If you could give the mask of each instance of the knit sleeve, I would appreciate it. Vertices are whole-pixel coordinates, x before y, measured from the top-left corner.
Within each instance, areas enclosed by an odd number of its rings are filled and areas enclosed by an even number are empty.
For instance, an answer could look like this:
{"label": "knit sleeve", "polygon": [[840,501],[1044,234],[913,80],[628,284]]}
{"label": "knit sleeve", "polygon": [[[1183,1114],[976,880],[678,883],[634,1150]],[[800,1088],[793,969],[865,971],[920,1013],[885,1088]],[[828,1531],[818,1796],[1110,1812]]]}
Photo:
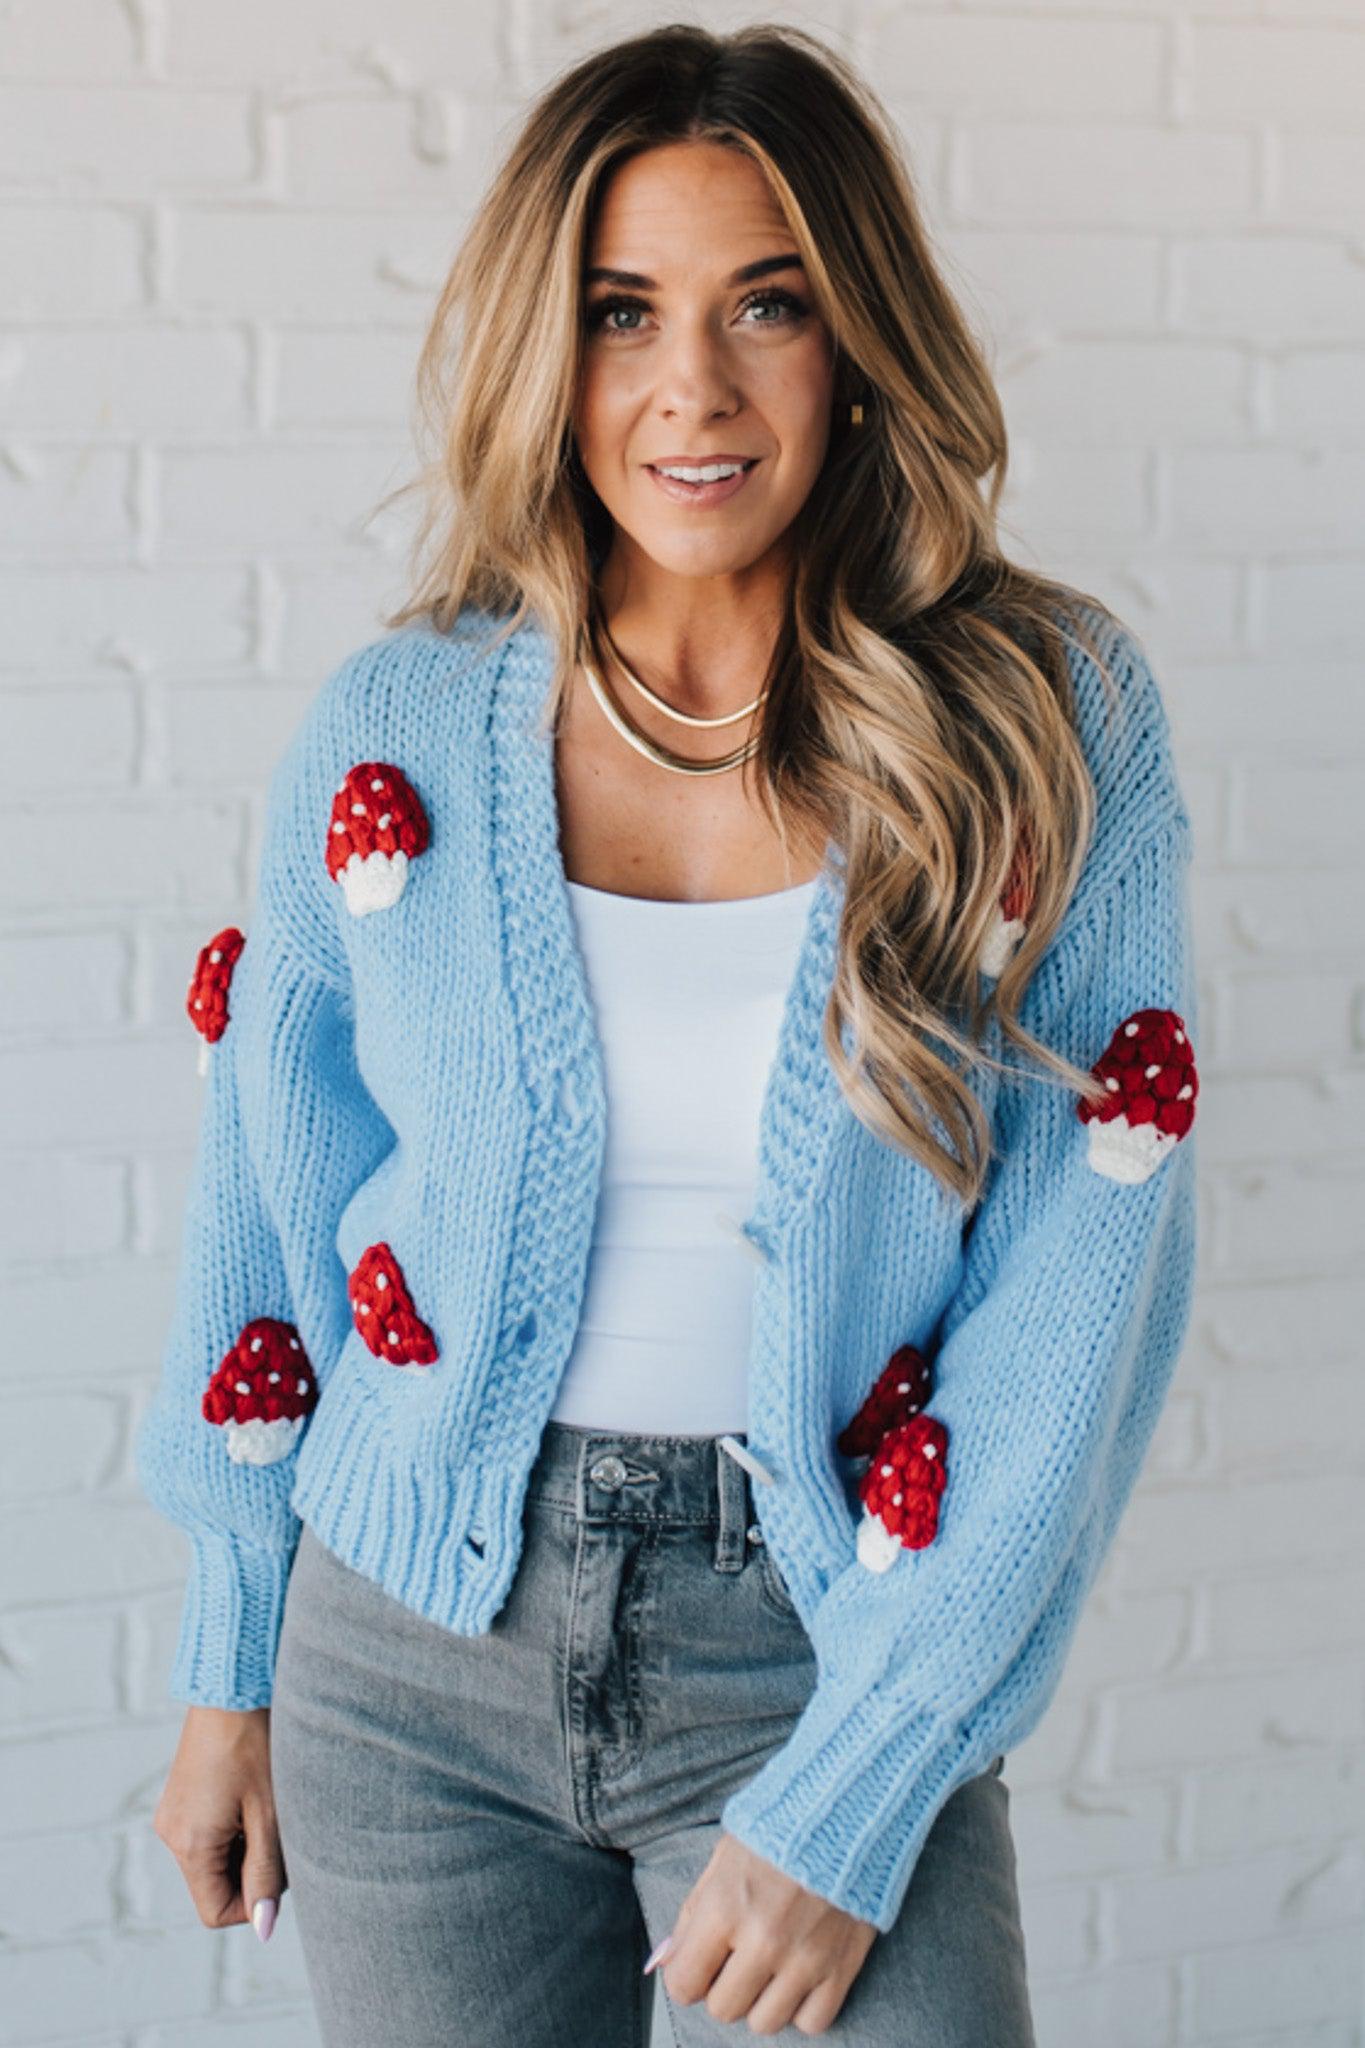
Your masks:
{"label": "knit sleeve", "polygon": [[271,778],[260,872],[245,935],[225,990],[226,1021],[207,1051],[205,1089],[184,1215],[173,1305],[158,1379],[136,1434],[137,1478],[146,1497],[190,1538],[189,1571],[169,1686],[170,1698],[243,1710],[268,1703],[286,1584],[300,1527],[290,1499],[298,1452],[351,1320],[335,1229],[347,1199],[394,1143],[392,1128],[364,1089],[356,1068],[349,985],[324,858],[336,754],[329,743],[346,680],[338,670],[321,689]]}
{"label": "knit sleeve", "polygon": [[[1168,1389],[1189,1319],[1195,1258],[1195,1167],[1192,1082],[1173,1093],[1159,1133],[1124,1071],[1148,1031],[1188,1063],[1197,1031],[1187,879],[1190,827],[1178,794],[1108,877],[1070,910],[1027,986],[1020,1017],[1039,1039],[1112,1080],[1133,1116],[1081,1116],[1079,1096],[1031,1064],[998,1086],[993,1165],[968,1232],[960,1283],[936,1334],[931,1397],[905,1437],[943,1452],[932,1541],[896,1550],[889,1569],[870,1569],[862,1556],[834,1577],[809,1623],[818,1659],[817,1685],[789,1739],[726,1804],[723,1825],[806,1887],[886,1931],[893,1924],[933,1820],[952,1792],[1033,1731],[1055,1693],[1084,1601],[1134,1486]],[[1157,1075],[1154,1058],[1135,1075]]]}

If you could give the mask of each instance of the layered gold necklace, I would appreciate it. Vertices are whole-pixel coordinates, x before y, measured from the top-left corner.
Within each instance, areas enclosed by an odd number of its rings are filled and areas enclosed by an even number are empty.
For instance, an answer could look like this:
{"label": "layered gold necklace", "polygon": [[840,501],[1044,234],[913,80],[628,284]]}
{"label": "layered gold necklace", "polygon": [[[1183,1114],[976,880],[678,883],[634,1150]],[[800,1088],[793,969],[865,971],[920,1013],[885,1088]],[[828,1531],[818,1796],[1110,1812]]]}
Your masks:
{"label": "layered gold necklace", "polygon": [[711,718],[682,712],[655,693],[629,668],[600,613],[595,613],[580,634],[579,661],[591,692],[613,728],[642,756],[673,772],[695,776],[717,775],[740,765],[754,753],[760,741],[757,729],[741,747],[716,759],[700,760],[677,753],[649,737],[631,721],[589,656],[593,649],[594,626],[602,634],[618,667],[635,690],[661,713],[680,724],[696,728],[725,726],[740,721],[759,709],[767,695],[766,687],[754,700],[734,712]]}

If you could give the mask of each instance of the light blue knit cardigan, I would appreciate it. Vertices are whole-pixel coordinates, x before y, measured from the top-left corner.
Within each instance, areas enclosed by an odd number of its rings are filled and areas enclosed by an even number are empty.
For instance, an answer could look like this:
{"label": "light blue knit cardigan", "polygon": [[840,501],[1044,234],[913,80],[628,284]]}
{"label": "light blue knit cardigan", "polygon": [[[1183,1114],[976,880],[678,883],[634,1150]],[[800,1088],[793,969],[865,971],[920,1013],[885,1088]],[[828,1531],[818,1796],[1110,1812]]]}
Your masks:
{"label": "light blue knit cardigan", "polygon": [[[258,890],[209,1067],[172,1320],[159,1381],[137,1435],[138,1473],[148,1497],[189,1534],[192,1557],[170,1697],[238,1709],[266,1703],[300,1516],[336,1554],[424,1616],[462,1634],[487,1631],[517,1571],[524,1490],[580,1313],[605,1134],[604,1072],[561,864],[551,742],[537,722],[552,669],[550,641],[534,622],[497,641],[498,621],[468,607],[448,635],[407,627],[359,650],[326,678],[273,773]],[[933,1820],[951,1792],[1032,1731],[1054,1694],[1081,1608],[1138,1476],[1187,1329],[1196,1245],[1193,1135],[1162,1146],[1130,1180],[1097,1166],[1078,1096],[1051,1078],[979,1076],[997,1147],[981,1202],[970,1217],[925,1168],[871,1133],[847,1108],[821,1041],[843,890],[833,851],[813,896],[762,1107],[758,1196],[743,1228],[758,1252],[746,1442],[773,1480],[754,1489],[762,1528],[818,1654],[818,1683],[791,1734],[723,1808],[723,1826],[813,1891],[888,1930]],[[1081,733],[1098,791],[1098,822],[1076,895],[1027,988],[1022,1021],[1087,1069],[1138,1011],[1168,1011],[1197,1035],[1187,892],[1190,833],[1158,689],[1136,638],[1111,626],[1104,646],[1121,682],[1123,719],[1111,729],[1095,664],[1072,654]],[[946,1433],[946,1479],[933,1540],[871,1570],[858,1553],[861,1467],[835,1447],[895,1349],[911,1343],[932,1361],[931,1415]],[[285,1330],[312,1367],[314,1407],[284,1428],[234,1431],[201,1407],[212,1377],[231,1406]],[[334,880],[333,832],[356,859]]]}

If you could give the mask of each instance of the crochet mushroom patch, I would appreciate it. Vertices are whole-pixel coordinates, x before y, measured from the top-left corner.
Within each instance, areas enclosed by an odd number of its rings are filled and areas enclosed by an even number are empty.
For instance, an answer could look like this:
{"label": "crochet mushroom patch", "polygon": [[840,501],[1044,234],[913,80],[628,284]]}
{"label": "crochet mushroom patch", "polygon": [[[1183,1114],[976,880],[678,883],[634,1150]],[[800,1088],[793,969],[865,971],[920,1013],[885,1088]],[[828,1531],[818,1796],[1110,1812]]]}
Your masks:
{"label": "crochet mushroom patch", "polygon": [[206,1420],[222,1428],[228,1456],[237,1462],[259,1466],[275,1462],[291,1452],[318,1397],[317,1381],[294,1324],[266,1317],[249,1320],[217,1368],[202,1396],[201,1411]]}
{"label": "crochet mushroom patch", "polygon": [[348,911],[357,917],[393,906],[406,886],[411,861],[423,853],[429,844],[429,823],[422,803],[402,771],[392,764],[371,762],[353,765],[334,796],[326,845],[326,863],[332,879],[340,884]]}
{"label": "crochet mushroom patch", "polygon": [[1005,890],[994,908],[979,960],[980,971],[993,978],[999,978],[1026,934],[1028,917],[1032,907],[1035,881],[1032,850],[1027,831],[1021,829],[1018,847],[1013,857]]}
{"label": "crochet mushroom patch", "polygon": [[864,1567],[879,1572],[888,1569],[903,1549],[927,1547],[937,1533],[940,1498],[946,1486],[947,1428],[936,1418],[920,1413],[931,1392],[931,1370],[921,1351],[910,1344],[896,1349],[861,1406],[836,1439],[840,1453],[867,1462],[858,1486],[863,1512],[857,1535],[857,1556]]}
{"label": "crochet mushroom patch", "polygon": [[440,1353],[430,1328],[419,1318],[401,1269],[388,1243],[380,1242],[366,1248],[349,1277],[348,1289],[355,1325],[372,1353],[397,1367],[424,1366],[436,1361]]}
{"label": "crochet mushroom patch", "polygon": [[220,931],[199,950],[186,997],[187,1014],[200,1036],[199,1069],[201,1074],[207,1072],[210,1047],[223,1037],[229,1018],[228,997],[232,974],[245,942],[245,935],[237,927],[227,927]]}
{"label": "crochet mushroom patch", "polygon": [[1148,1008],[1132,1012],[1114,1031],[1107,1049],[1091,1070],[1107,1091],[1104,1098],[1093,1103],[1081,1097],[1076,1114],[1088,1127],[1088,1161],[1096,1172],[1122,1183],[1137,1184],[1149,1178],[1192,1128],[1199,1085],[1194,1055],[1182,1017],[1172,1009]]}

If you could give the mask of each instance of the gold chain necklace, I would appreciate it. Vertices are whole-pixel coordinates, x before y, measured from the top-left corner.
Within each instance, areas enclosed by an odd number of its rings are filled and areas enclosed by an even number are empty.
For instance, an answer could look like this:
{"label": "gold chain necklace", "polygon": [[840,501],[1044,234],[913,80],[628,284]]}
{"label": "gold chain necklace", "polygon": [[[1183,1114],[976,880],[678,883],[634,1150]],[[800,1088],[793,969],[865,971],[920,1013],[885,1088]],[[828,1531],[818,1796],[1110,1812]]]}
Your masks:
{"label": "gold chain necklace", "polygon": [[706,717],[686,713],[672,706],[646,686],[628,666],[605,620],[599,617],[598,626],[624,675],[640,694],[658,710],[678,722],[694,727],[718,727],[734,723],[751,714],[763,701],[763,692],[747,705],[729,714],[715,717]]}
{"label": "gold chain necklace", "polygon": [[[759,745],[760,736],[756,731],[745,744],[729,754],[713,760],[698,761],[676,753],[650,738],[634,726],[612,697],[587,656],[591,628],[580,633],[579,663],[594,697],[613,728],[642,756],[673,772],[696,776],[713,775],[726,772],[750,758]],[[654,697],[631,673],[617,651],[616,657],[624,671],[646,696]],[[687,722],[699,724],[731,723],[731,716],[717,720],[688,718]],[[751,711],[762,703],[767,693],[766,689],[744,710]]]}

